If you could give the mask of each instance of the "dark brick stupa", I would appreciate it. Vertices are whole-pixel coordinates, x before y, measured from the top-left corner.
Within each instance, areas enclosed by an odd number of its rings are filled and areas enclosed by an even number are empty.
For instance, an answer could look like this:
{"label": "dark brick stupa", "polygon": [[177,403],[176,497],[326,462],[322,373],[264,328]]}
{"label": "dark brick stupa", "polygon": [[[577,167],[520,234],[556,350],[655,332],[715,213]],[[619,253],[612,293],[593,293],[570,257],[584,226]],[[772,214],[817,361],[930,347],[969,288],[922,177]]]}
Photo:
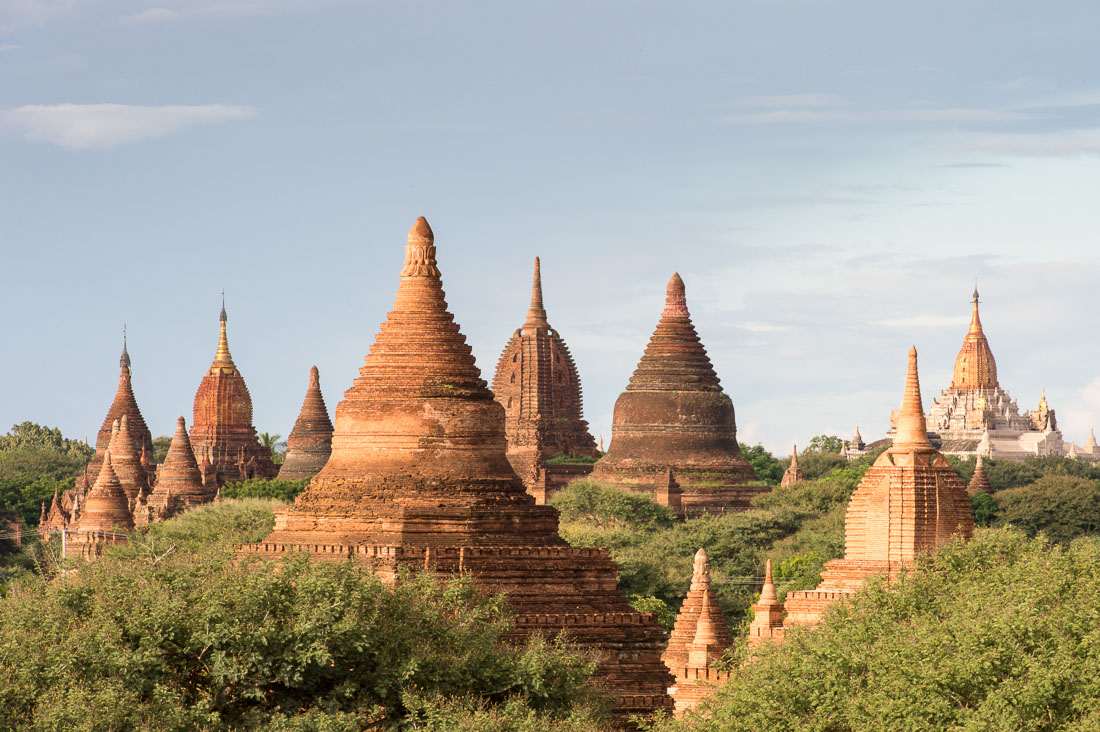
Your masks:
{"label": "dark brick stupa", "polygon": [[299,415],[287,441],[287,451],[285,460],[279,470],[279,478],[289,480],[299,480],[313,477],[325,466],[332,449],[333,427],[319,386],[319,373],[317,367],[313,366],[310,372],[310,377],[305,398]]}

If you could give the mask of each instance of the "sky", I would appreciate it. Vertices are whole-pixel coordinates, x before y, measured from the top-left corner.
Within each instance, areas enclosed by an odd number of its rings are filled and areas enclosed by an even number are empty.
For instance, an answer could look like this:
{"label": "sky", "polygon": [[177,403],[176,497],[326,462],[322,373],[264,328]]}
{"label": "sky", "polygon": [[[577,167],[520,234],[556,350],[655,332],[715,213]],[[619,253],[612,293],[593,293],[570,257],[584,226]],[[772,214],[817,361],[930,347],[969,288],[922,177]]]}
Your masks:
{"label": "sky", "polygon": [[394,299],[408,229],[420,214],[433,226],[448,302],[488,380],[506,340],[525,318],[534,256],[540,256],[548,317],[575,354],[592,432],[610,439],[613,407],[659,318],[668,276],[682,274],[694,323],[737,410],[739,440],[783,454],[819,434],[882,436],[901,397],[909,344],[918,348],[925,407],[947,384],[968,323],[975,279],[1001,383],[1024,408],[1034,408],[1044,387],[1066,439],[1082,444],[1100,416],[1095,304],[1100,271],[1100,80],[1100,3],[729,0],[721,2],[374,2],[370,0],[0,0],[0,289],[8,303],[0,362],[0,428],[29,419],[93,441],[116,389],[123,326],[127,328],[136,396],[153,435],[170,435],[179,414],[190,424],[194,393],[216,350],[221,292],[225,291],[231,351],[252,392],[257,430],[288,435],[316,363],[330,412],[350,385]]}

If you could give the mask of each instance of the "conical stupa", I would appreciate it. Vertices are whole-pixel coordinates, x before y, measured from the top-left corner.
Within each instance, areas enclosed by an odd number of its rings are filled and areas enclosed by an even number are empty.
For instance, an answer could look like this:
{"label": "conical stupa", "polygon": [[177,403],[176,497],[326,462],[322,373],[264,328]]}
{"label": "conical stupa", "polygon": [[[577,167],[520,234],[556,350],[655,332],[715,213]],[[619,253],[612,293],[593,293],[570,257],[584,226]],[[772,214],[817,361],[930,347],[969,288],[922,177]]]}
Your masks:
{"label": "conical stupa", "polygon": [[665,470],[673,468],[682,489],[682,510],[685,514],[747,508],[752,497],[768,490],[767,485],[751,484],[757,478],[750,464],[744,458],[737,442],[733,402],[722,390],[717,376],[693,326],[686,302],[684,283],[677,273],[668,282],[664,309],[656,329],[628,385],[615,404],[610,448],[595,466],[592,479],[636,492],[652,494]]}
{"label": "conical stupa", "polygon": [[375,573],[391,582],[400,568],[469,573],[485,592],[505,594],[515,614],[518,634],[568,632],[577,643],[605,654],[596,678],[618,701],[617,710],[624,715],[671,708],[665,689],[672,681],[660,661],[662,634],[652,615],[634,612],[616,588],[617,568],[604,549],[569,548],[557,533],[558,513],[550,506],[536,506],[507,460],[503,411],[481,378],[470,349],[447,308],[436,259],[435,237],[423,217],[410,230],[397,297],[355,380],[336,409],[331,456],[294,504],[277,511],[274,532],[262,543],[241,547],[245,554],[277,555],[296,548],[326,559],[353,557],[369,563]]}
{"label": "conical stupa", "polygon": [[792,452],[791,463],[785,471],[781,479],[780,486],[787,486],[805,480],[805,476],[798,463],[797,450],[797,446],[793,445]]}
{"label": "conical stupa", "polygon": [[992,494],[993,490],[988,477],[984,469],[983,456],[979,454],[976,459],[975,470],[968,487],[968,492],[972,495],[981,492]]}
{"label": "conical stupa", "polygon": [[113,472],[117,477],[129,501],[134,501],[141,492],[148,487],[148,475],[140,462],[139,454],[135,450],[137,445],[129,426],[129,416],[124,414],[113,428],[109,446],[113,461]]}
{"label": "conical stupa", "polygon": [[313,477],[323,468],[331,452],[333,429],[319,385],[319,373],[317,367],[313,366],[310,371],[310,377],[305,398],[297,420],[287,440],[287,449],[285,461],[279,468],[279,478],[287,480],[299,480]]}
{"label": "conical stupa", "polygon": [[788,625],[816,624],[828,603],[857,591],[871,575],[881,574],[893,578],[903,568],[911,566],[918,556],[931,551],[956,537],[970,538],[974,527],[974,517],[966,486],[941,453],[933,448],[928,437],[918,378],[916,348],[910,348],[908,370],[902,406],[896,414],[896,434],[892,447],[880,455],[864,476],[849,502],[845,524],[845,557],[826,562],[822,584],[815,590],[788,593],[785,603]]}
{"label": "conical stupa", "polygon": [[252,421],[253,413],[251,397],[246,384],[229,351],[227,336],[227,314],[223,303],[220,315],[220,334],[215,359],[204,375],[195,396],[190,440],[196,454],[210,461],[214,478],[218,486],[226,482],[258,478],[274,478],[277,473],[270,450],[259,443]]}
{"label": "conical stupa", "polygon": [[783,637],[783,606],[779,601],[773,578],[770,558],[765,564],[765,578],[758,601],[752,605],[753,615],[749,630],[749,645],[757,646],[768,640],[781,641]]}
{"label": "conical stupa", "polygon": [[549,324],[543,302],[540,261],[536,256],[530,306],[524,324],[514,332],[499,358],[492,387],[496,399],[505,409],[509,461],[528,489],[541,504],[549,497],[539,479],[548,469],[545,461],[560,456],[597,457],[596,444],[582,415],[581,385],[575,363],[563,339]]}
{"label": "conical stupa", "polygon": [[158,479],[148,501],[156,520],[163,520],[187,508],[211,502],[217,490],[217,485],[203,486],[201,475],[187,431],[184,416],[177,418],[177,427],[164,461],[158,471]]}
{"label": "conical stupa", "polygon": [[[135,444],[133,452],[139,458],[144,448],[150,456],[154,454],[151,434],[138,407],[132,386],[131,363],[126,336],[124,332],[124,344],[120,360],[120,371],[119,384],[113,401],[96,437],[96,454],[86,468],[85,474],[89,483],[94,483],[100,473],[104,454],[109,447],[112,433],[112,426],[116,420],[121,420],[123,416],[127,417],[130,434]],[[152,479],[152,474],[148,474],[148,480]]]}
{"label": "conical stupa", "polygon": [[695,555],[691,585],[676,620],[662,659],[677,681],[670,692],[674,698],[677,715],[682,713],[713,693],[716,685],[723,683],[727,677],[714,669],[715,663],[734,642],[712,591],[707,552],[701,548]]}
{"label": "conical stupa", "polygon": [[80,516],[72,527],[73,531],[68,540],[68,550],[90,560],[95,559],[106,545],[123,543],[127,541],[126,533],[135,527],[129,506],[129,499],[113,468],[111,450],[104,452],[104,458],[98,478],[86,497],[80,510]]}

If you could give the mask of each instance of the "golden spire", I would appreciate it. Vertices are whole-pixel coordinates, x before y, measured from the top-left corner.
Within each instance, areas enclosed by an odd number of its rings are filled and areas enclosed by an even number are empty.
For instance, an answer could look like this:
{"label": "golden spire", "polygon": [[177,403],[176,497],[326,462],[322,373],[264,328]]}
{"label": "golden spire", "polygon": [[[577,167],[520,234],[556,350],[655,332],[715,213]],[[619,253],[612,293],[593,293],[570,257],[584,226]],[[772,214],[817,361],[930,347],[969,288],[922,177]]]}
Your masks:
{"label": "golden spire", "polygon": [[905,447],[931,447],[928,437],[919,384],[917,361],[917,352],[915,346],[911,346],[908,357],[908,368],[903,401],[896,421],[896,434],[893,445],[894,448]]}
{"label": "golden spire", "polygon": [[549,325],[547,319],[547,314],[543,302],[540,267],[540,260],[536,255],[535,260],[531,299],[526,321],[523,327],[525,329],[544,328],[548,329]]}
{"label": "golden spire", "polygon": [[979,295],[976,284],[975,286],[972,299],[972,318],[968,332],[971,334],[982,334],[982,328],[979,315]]}
{"label": "golden spire", "polygon": [[956,359],[952,383],[952,388],[961,389],[994,388],[998,386],[996,363],[983,330],[979,314],[979,294],[975,284],[972,300],[972,319],[962,347]]}
{"label": "golden spire", "polygon": [[211,373],[217,371],[224,374],[231,374],[235,372],[235,365],[228,347],[227,334],[227,316],[224,304],[224,291],[223,293],[223,302],[221,311],[219,316],[220,326],[220,331],[218,347],[214,361],[211,367]]}

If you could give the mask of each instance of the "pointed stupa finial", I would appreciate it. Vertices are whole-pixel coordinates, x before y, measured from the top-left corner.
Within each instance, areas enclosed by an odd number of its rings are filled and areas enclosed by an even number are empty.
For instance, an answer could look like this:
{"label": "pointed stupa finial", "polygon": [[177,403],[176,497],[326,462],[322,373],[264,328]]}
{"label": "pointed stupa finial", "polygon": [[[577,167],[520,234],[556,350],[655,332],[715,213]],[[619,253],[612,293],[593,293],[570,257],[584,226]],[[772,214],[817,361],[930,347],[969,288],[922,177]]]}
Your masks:
{"label": "pointed stupa finial", "polygon": [[793,469],[798,469],[798,456],[797,445],[793,443],[792,448],[792,454],[790,467]]}
{"label": "pointed stupa finial", "polygon": [[972,318],[969,330],[969,334],[982,334],[982,327],[979,315],[979,296],[977,286],[977,281],[975,281],[975,288],[973,292],[972,303]]}
{"label": "pointed stupa finial", "polygon": [[908,367],[903,400],[897,419],[894,447],[930,447],[920,391],[917,362],[917,351],[915,346],[911,346],[908,356]]}
{"label": "pointed stupa finial", "polygon": [[1095,448],[1097,448],[1097,443],[1093,428],[1090,427],[1090,432],[1089,437],[1086,443],[1086,448],[1090,448],[1090,452],[1095,451]]}
{"label": "pointed stupa finial", "polygon": [[693,573],[691,583],[691,590],[701,590],[710,586],[708,555],[704,548],[700,548],[695,554],[693,564]]}
{"label": "pointed stupa finial", "polygon": [[317,366],[313,365],[310,370],[309,385],[311,387],[319,387],[319,371]]}
{"label": "pointed stupa finial", "polygon": [[778,602],[777,594],[773,579],[771,560],[767,558],[765,568],[765,577],[760,596],[759,602],[762,604],[767,602],[771,603]]}
{"label": "pointed stupa finial", "polygon": [[223,373],[232,374],[235,370],[235,366],[228,346],[227,333],[227,316],[224,303],[224,289],[222,295],[223,300],[222,307],[219,318],[220,326],[219,341],[214,361],[211,367],[211,371],[217,370]]}
{"label": "pointed stupa finial", "polygon": [[686,294],[684,282],[678,273],[674,272],[667,285],[666,290],[666,300],[664,308],[662,312],[662,317],[673,317],[686,318],[690,317],[686,302]]}
{"label": "pointed stupa finial", "polygon": [[546,311],[544,307],[542,289],[540,263],[540,259],[536,255],[534,265],[534,269],[531,299],[526,321],[523,328],[549,328]]}
{"label": "pointed stupa finial", "polygon": [[401,273],[402,277],[426,276],[436,278],[440,277],[436,259],[436,248],[434,244],[434,234],[426,219],[422,215],[415,222],[408,233],[404,266]]}
{"label": "pointed stupa finial", "polygon": [[126,326],[124,323],[123,332],[123,339],[124,341],[122,353],[120,357],[120,367],[124,369],[129,370],[131,366],[131,360],[128,351]]}

